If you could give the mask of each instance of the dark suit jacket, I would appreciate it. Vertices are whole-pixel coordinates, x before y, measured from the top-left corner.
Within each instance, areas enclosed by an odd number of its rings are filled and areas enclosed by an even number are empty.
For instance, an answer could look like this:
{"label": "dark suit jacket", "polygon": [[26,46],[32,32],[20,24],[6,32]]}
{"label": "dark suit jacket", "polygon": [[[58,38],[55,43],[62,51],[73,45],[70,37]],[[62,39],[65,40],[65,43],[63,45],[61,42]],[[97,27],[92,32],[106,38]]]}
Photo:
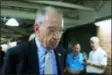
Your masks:
{"label": "dark suit jacket", "polygon": [[5,55],[5,51],[4,53],[1,49],[0,52],[0,70],[3,63],[3,59]]}
{"label": "dark suit jacket", "polygon": [[[10,48],[7,52],[5,57],[4,58],[4,62],[1,73],[4,74],[15,74],[13,75],[17,74],[19,75],[23,74],[40,75],[39,70],[39,65],[38,56],[37,52],[38,50],[35,43],[35,40],[30,41],[29,43],[21,44],[13,48]],[[57,67],[58,75],[63,75],[63,72],[61,68],[60,59],[57,54],[55,50],[56,59],[57,63]]]}

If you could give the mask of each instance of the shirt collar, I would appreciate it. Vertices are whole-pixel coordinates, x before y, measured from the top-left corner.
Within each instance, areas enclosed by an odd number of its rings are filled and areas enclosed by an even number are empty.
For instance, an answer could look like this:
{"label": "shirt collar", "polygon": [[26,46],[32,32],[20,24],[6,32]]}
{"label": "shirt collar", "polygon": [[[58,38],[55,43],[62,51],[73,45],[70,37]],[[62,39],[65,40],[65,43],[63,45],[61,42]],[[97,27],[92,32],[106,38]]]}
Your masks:
{"label": "shirt collar", "polygon": [[[37,50],[40,52],[42,52],[42,51],[47,52],[47,49],[43,46],[41,42],[40,42],[38,37],[35,37],[36,46],[39,48],[42,48]],[[49,49],[49,52],[53,52],[52,48],[50,51]],[[42,49],[43,50],[41,50],[41,49]]]}
{"label": "shirt collar", "polygon": [[74,54],[73,52],[73,58],[78,58],[80,54],[80,51],[76,57]]}
{"label": "shirt collar", "polygon": [[37,37],[35,37],[36,46],[39,48],[42,48],[42,50],[40,49],[37,50],[40,52],[43,50],[46,51],[46,49],[39,40],[39,38]]}

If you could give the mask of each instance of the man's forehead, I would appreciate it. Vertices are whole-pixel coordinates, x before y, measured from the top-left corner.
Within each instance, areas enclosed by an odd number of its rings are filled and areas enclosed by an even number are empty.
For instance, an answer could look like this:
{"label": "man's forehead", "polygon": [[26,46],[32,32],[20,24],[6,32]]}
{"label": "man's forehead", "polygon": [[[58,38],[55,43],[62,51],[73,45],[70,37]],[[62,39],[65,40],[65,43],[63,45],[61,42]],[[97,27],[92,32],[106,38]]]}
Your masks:
{"label": "man's forehead", "polygon": [[44,22],[46,27],[53,28],[59,27],[64,28],[64,26],[63,21],[59,22],[58,20],[57,22],[52,20],[45,20]]}
{"label": "man's forehead", "polygon": [[45,20],[44,22],[48,24],[45,26],[49,27],[47,26],[52,27],[59,27],[64,28],[63,19],[59,14],[50,12],[48,13],[46,13]]}
{"label": "man's forehead", "polygon": [[94,41],[90,41],[90,43],[94,44],[98,44],[98,42]]}

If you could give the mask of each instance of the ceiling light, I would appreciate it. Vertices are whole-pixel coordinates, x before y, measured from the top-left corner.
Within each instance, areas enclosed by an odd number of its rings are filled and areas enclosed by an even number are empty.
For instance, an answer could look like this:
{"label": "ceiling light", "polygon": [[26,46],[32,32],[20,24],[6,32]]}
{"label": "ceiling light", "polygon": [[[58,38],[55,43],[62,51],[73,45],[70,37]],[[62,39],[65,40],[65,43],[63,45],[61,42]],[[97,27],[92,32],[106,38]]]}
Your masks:
{"label": "ceiling light", "polygon": [[19,26],[19,24],[15,18],[13,18],[9,19],[6,23],[6,25],[11,26]]}
{"label": "ceiling light", "polygon": [[110,35],[111,33],[111,19],[108,19],[103,21],[97,22],[96,21],[95,25],[101,28],[102,28],[103,32],[107,35]]}
{"label": "ceiling light", "polygon": [[17,42],[16,41],[14,42],[9,43],[11,47],[13,47],[17,45]]}
{"label": "ceiling light", "polygon": [[111,19],[108,19],[103,21],[97,22],[95,24],[96,26],[100,26],[105,25],[103,26],[111,25]]}

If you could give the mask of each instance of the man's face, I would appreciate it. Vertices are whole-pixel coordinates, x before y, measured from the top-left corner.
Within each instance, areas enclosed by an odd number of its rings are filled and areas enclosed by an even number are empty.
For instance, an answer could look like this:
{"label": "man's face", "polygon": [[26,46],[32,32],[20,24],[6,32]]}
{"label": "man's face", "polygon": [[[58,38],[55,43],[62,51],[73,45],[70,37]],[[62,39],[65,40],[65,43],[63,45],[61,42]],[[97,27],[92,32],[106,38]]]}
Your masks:
{"label": "man's face", "polygon": [[91,48],[93,49],[97,49],[98,45],[98,43],[94,41],[90,41]]}
{"label": "man's face", "polygon": [[73,48],[73,52],[77,53],[80,52],[80,44],[76,44]]}
{"label": "man's face", "polygon": [[39,27],[37,32],[36,30],[36,33],[39,37],[41,42],[45,47],[49,49],[53,49],[56,48],[59,42],[63,32],[62,19],[59,15],[52,13],[47,13],[46,18],[46,19]]}

